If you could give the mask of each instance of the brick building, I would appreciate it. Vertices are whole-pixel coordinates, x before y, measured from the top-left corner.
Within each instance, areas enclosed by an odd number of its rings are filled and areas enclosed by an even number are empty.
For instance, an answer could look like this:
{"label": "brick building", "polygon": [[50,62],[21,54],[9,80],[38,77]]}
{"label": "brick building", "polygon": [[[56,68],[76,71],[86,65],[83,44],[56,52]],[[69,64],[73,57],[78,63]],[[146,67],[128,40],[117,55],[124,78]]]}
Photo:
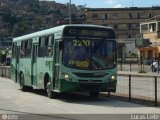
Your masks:
{"label": "brick building", "polygon": [[134,52],[132,53],[137,53],[136,49],[135,48],[135,39],[140,33],[140,22],[143,22],[155,16],[160,15],[160,7],[156,7],[149,7],[139,8],[135,7],[125,8],[90,8],[86,9],[86,23],[91,24],[95,24],[113,27],[116,31],[116,35],[118,40],[119,49],[119,56],[123,55],[123,57],[125,57],[129,56],[129,51]]}

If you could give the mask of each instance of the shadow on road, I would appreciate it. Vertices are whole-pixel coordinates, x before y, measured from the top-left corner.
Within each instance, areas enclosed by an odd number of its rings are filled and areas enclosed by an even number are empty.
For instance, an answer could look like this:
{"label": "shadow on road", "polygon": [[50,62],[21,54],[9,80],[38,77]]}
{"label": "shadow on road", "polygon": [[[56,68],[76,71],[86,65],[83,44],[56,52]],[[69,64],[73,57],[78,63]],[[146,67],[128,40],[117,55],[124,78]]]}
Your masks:
{"label": "shadow on road", "polygon": [[[89,105],[94,105],[108,107],[134,107],[132,108],[138,107],[142,107],[142,105],[138,104],[131,103],[127,101],[119,100],[108,97],[106,93],[106,96],[103,95],[102,97],[101,95],[97,98],[93,98],[89,97],[88,93],[56,93],[56,98],[54,99],[58,100],[63,101],[61,102],[71,103]],[[27,92],[32,92],[34,94],[46,97],[46,101],[49,100],[53,100],[53,99],[49,99],[47,98],[47,94],[45,90],[32,90],[34,91],[29,91]]]}

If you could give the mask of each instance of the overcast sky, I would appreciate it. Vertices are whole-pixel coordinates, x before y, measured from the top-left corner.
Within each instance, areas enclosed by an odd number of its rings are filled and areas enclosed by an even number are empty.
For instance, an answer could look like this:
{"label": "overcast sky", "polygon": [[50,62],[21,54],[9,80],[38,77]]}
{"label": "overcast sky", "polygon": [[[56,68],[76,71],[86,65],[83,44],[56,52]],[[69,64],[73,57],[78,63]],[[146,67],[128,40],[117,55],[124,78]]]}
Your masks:
{"label": "overcast sky", "polygon": [[[97,8],[114,8],[129,7],[152,7],[154,4],[154,6],[159,5],[160,7],[160,0],[71,0],[72,3],[78,5],[85,5],[86,3],[86,7]],[[69,0],[53,0],[59,3],[64,3],[64,4],[68,2],[69,4]]]}

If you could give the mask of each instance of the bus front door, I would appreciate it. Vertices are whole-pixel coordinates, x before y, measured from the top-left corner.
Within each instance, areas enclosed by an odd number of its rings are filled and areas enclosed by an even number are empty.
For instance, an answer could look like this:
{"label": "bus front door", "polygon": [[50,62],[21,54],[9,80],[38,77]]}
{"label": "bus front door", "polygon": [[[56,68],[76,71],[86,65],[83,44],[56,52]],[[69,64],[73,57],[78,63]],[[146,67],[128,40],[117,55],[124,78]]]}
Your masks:
{"label": "bus front door", "polygon": [[16,51],[16,65],[15,78],[15,82],[17,82],[18,81],[19,83],[19,66],[20,52],[20,46],[17,46]]}
{"label": "bus front door", "polygon": [[38,48],[38,44],[33,44],[32,47],[32,54],[31,67],[31,83],[33,87],[36,87],[37,85],[37,74],[38,73],[37,69],[38,71],[37,66],[37,54]]}
{"label": "bus front door", "polygon": [[55,62],[53,72],[54,83],[55,89],[58,89],[59,87],[59,67],[60,63],[59,65],[60,53],[59,46],[59,42],[55,42],[54,51],[54,64]]}

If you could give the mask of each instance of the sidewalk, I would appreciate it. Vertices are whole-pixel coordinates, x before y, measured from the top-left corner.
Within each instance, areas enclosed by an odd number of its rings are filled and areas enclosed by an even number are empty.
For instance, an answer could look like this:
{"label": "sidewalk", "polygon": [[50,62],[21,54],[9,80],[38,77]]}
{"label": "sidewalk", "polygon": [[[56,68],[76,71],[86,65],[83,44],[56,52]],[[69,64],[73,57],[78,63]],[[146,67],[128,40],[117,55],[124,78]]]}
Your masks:
{"label": "sidewalk", "polygon": [[160,77],[160,74],[151,72],[143,73],[139,73],[136,71],[118,71],[118,73],[116,74],[120,75],[129,76],[129,75],[133,76],[146,77]]}
{"label": "sidewalk", "polygon": [[[135,64],[130,64],[132,65],[128,64],[122,64],[122,67],[121,64],[118,64],[117,68],[118,66],[118,71],[124,71],[129,72],[127,71],[136,72],[138,73],[141,69],[141,65]],[[157,72],[159,71],[155,72],[152,72],[151,66],[149,65],[144,65],[144,71],[148,73],[152,73],[155,74],[156,72],[156,74],[160,74],[160,70],[159,73]]]}

